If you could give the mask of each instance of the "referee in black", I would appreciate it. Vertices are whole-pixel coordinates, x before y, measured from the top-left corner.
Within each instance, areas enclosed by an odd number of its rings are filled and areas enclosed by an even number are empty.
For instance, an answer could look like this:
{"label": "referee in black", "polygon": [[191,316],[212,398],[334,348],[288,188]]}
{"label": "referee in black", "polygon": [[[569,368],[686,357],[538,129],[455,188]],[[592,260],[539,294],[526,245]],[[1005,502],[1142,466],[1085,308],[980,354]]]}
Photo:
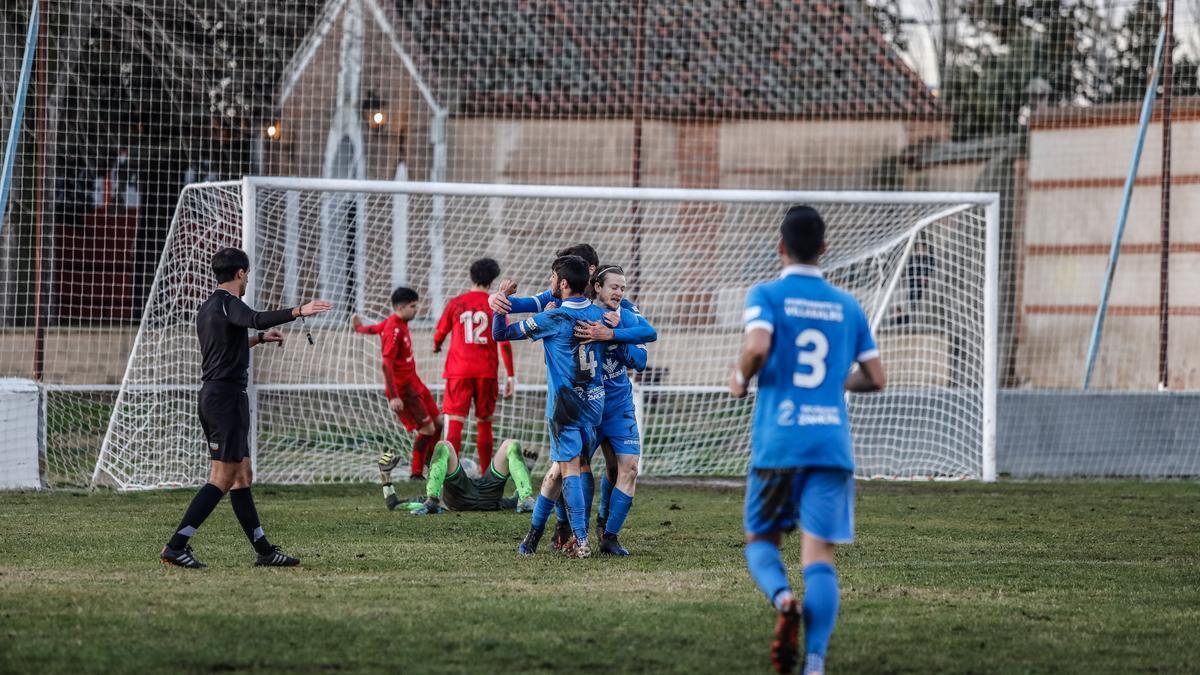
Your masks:
{"label": "referee in black", "polygon": [[[266,342],[283,343],[283,333],[274,326],[330,310],[333,306],[325,300],[316,300],[295,308],[264,312],[253,311],[240,299],[246,290],[250,262],[247,253],[235,248],[224,248],[214,255],[211,264],[219,286],[200,307],[197,317],[197,329],[202,355],[202,386],[199,397],[199,415],[212,461],[209,480],[194,497],[176,531],[159,554],[163,564],[196,569],[207,567],[194,557],[188,541],[228,491],[236,517],[257,553],[256,566],[295,566],[301,562],[269,543],[263,532],[251,493],[252,475],[248,438],[250,419],[247,393],[250,348]],[[257,332],[248,336],[248,328]]]}

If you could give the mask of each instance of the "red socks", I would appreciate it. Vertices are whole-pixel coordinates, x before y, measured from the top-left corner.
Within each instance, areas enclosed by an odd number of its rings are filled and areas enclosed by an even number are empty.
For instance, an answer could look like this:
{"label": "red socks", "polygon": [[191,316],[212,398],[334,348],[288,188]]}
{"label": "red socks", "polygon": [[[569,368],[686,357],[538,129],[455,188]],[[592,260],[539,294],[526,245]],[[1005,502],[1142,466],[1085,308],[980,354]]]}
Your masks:
{"label": "red socks", "polygon": [[[477,420],[477,435],[476,439],[477,451],[481,475],[485,474],[489,470],[494,451],[494,437],[492,421],[483,421]],[[447,425],[446,439],[455,449],[461,456],[462,450],[463,422],[450,418]],[[418,450],[421,436],[418,436],[418,446],[414,446],[414,459]]]}
{"label": "red socks", "polygon": [[485,475],[490,468],[491,463],[494,452],[494,444],[493,425],[491,420],[486,421],[477,420],[477,449],[480,467],[480,474]]}
{"label": "red socks", "polygon": [[423,475],[424,468],[426,463],[431,456],[433,447],[439,439],[433,435],[418,434],[415,436],[412,453],[412,476]]}
{"label": "red socks", "polygon": [[462,446],[463,422],[449,417],[448,423],[446,440],[452,445],[457,453],[461,454],[462,450]]}

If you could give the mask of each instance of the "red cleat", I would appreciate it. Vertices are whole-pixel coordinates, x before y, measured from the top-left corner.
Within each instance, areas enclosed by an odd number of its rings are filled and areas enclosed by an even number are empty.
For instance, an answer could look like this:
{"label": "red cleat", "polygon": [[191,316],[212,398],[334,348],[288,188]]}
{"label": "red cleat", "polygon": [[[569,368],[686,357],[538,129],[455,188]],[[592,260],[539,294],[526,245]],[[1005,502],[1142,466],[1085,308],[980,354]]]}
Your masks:
{"label": "red cleat", "polygon": [[792,673],[796,668],[798,661],[798,634],[801,621],[801,609],[798,602],[793,598],[785,603],[778,616],[770,649],[771,662],[776,672],[781,673]]}
{"label": "red cleat", "polygon": [[552,550],[556,552],[568,552],[574,547],[574,537],[572,529],[568,522],[557,522],[552,542]]}

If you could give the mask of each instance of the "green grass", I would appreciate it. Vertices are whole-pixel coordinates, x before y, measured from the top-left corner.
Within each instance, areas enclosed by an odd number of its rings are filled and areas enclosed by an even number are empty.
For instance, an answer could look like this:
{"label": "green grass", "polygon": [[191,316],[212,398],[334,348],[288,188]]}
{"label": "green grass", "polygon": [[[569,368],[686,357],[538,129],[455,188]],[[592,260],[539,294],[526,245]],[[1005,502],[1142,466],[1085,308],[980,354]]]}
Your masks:
{"label": "green grass", "polygon": [[[420,519],[385,511],[375,486],[340,486],[309,488],[258,487],[255,491],[269,537],[305,559],[300,570],[252,569],[250,550],[225,503],[201,530],[195,549],[212,568],[201,572],[161,568],[156,553],[192,494],[188,491],[136,494],[32,493],[0,494],[0,672],[221,671],[528,672],[532,671],[763,672],[773,616],[744,571],[740,530],[741,491],[645,485],[639,492],[625,539],[635,558],[574,561],[548,554],[521,561],[513,550],[528,521],[511,513],[455,514]],[[1200,651],[1200,485],[1182,482],[1050,482],[982,484],[860,484],[857,544],[840,550],[842,610],[829,657],[830,672],[1196,672]],[[798,541],[786,547],[794,578],[798,574]]]}

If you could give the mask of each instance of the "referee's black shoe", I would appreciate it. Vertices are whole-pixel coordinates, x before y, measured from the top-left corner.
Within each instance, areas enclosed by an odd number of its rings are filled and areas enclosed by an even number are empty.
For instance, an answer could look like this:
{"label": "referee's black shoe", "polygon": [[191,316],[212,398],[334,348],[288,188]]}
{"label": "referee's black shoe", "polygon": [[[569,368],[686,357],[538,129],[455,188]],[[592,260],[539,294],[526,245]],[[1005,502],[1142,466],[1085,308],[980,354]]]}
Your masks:
{"label": "referee's black shoe", "polygon": [[288,555],[282,552],[278,546],[272,546],[270,552],[258,555],[254,566],[292,567],[300,565],[300,559]]}
{"label": "referee's black shoe", "polygon": [[193,569],[202,569],[207,568],[206,564],[194,558],[190,544],[181,549],[174,549],[165,545],[160,553],[160,562],[165,565]]}

